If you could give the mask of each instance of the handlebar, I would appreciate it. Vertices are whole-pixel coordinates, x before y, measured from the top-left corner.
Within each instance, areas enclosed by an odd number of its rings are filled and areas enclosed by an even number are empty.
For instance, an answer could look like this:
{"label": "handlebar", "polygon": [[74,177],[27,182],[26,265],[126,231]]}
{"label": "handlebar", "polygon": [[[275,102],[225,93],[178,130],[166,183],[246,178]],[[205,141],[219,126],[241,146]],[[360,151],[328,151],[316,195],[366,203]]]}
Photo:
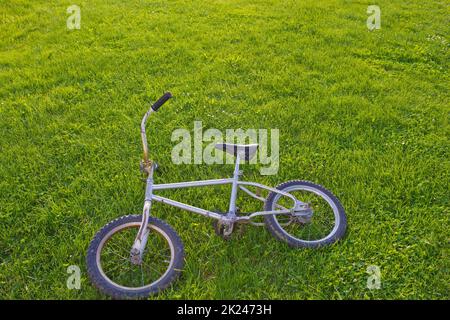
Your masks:
{"label": "handlebar", "polygon": [[172,94],[169,92],[167,92],[157,100],[149,109],[145,114],[142,120],[141,125],[141,135],[143,147],[143,162],[144,170],[148,173],[150,173],[151,165],[151,161],[149,161],[148,156],[148,148],[146,132],[146,122],[148,117],[152,112],[156,112],[161,106],[171,98],[172,98]]}
{"label": "handlebar", "polygon": [[154,110],[152,111],[156,111],[166,102],[171,98],[172,98],[172,94],[169,92],[167,92],[157,100],[151,107]]}

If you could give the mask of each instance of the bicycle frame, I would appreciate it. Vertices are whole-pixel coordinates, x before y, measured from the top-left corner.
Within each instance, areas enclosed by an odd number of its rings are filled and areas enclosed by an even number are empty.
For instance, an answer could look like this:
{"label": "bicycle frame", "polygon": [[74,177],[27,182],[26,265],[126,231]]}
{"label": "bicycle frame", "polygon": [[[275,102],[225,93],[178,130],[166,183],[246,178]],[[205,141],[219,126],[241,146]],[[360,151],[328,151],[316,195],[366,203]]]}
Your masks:
{"label": "bicycle frame", "polygon": [[[151,107],[143,117],[141,124],[141,135],[143,146],[143,153],[142,170],[147,174],[143,212],[143,219],[135,241],[132,248],[132,256],[139,255],[142,259],[142,253],[147,241],[148,231],[147,227],[150,214],[152,201],[158,202],[170,205],[177,208],[192,212],[211,218],[216,219],[226,224],[241,223],[254,223],[250,220],[257,216],[265,215],[284,214],[292,214],[301,215],[302,208],[305,204],[294,197],[293,195],[259,183],[238,180],[241,173],[239,169],[240,161],[240,155],[236,156],[234,172],[232,178],[205,180],[159,184],[154,184],[153,177],[155,166],[153,162],[148,158],[148,148],[146,130],[146,122],[150,114],[156,111]],[[164,197],[153,194],[154,191],[161,190],[206,186],[219,185],[226,185],[231,184],[231,192],[228,211],[227,214],[221,214],[201,208],[180,202]],[[242,190],[252,197],[261,201],[265,202],[266,199],[248,190],[245,186],[250,186],[266,190],[277,193],[289,198],[294,202],[291,210],[278,205],[279,210],[263,211],[254,212],[246,216],[237,216],[236,211],[236,201],[238,189]],[[156,109],[160,107],[165,102],[164,100]]]}
{"label": "bicycle frame", "polygon": [[[254,198],[264,202],[265,199],[248,190],[245,186],[251,186],[270,191],[275,192],[292,199],[294,203],[293,208],[297,205],[297,199],[290,194],[265,185],[253,182],[241,181],[239,179],[239,158],[237,158],[234,174],[232,178],[219,179],[184,182],[161,184],[153,184],[153,179],[147,179],[146,194],[149,195],[148,199],[173,206],[185,210],[189,211],[226,222],[233,222],[251,219],[258,215],[275,214],[282,214],[293,213],[292,209],[281,208],[283,210],[265,211],[261,211],[255,212],[247,216],[236,216],[236,202],[238,187]],[[232,187],[230,198],[228,211],[226,215],[221,214],[190,205],[153,194],[153,191],[162,190],[217,185],[226,185],[231,183]]]}

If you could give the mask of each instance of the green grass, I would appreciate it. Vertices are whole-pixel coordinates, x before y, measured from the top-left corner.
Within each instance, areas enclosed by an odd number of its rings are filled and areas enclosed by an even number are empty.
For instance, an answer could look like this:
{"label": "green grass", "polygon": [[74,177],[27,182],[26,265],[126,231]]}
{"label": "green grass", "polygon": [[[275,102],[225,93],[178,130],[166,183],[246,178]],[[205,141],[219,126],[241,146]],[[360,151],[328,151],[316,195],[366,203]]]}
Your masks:
{"label": "green grass", "polygon": [[[294,250],[275,240],[263,229],[249,227],[243,237],[226,242],[215,236],[209,219],[155,204],[153,214],[168,221],[182,237],[186,252],[186,265],[181,278],[173,287],[156,297],[160,299],[234,298],[293,299],[449,299],[449,90],[449,47],[448,6],[445,1],[356,1],[334,0],[282,1],[116,1],[37,1],[11,0],[0,3],[0,299],[84,299],[105,298],[93,288],[86,277],[85,254],[90,240],[105,223],[121,215],[142,212],[143,190],[138,167],[141,155],[139,122],[150,102],[169,89],[175,96],[149,123],[151,155],[161,166],[156,178],[157,183],[230,176],[233,166],[175,165],[171,161],[171,131],[181,127],[192,130],[194,120],[202,120],[204,128],[280,128],[280,170],[275,176],[258,176],[258,166],[245,165],[246,179],[274,185],[290,179],[307,179],[324,185],[338,195],[347,212],[349,225],[346,238],[338,244],[318,250]],[[226,209],[218,189],[194,189],[171,193],[171,197],[205,207]],[[82,273],[82,290],[67,290],[67,265],[80,265]],[[81,7],[81,30],[66,30],[67,6],[76,3]],[[366,9],[372,3],[381,7],[381,30],[368,31]],[[366,289],[368,265],[380,266],[382,286],[379,290]],[[247,201],[248,206],[259,210],[262,205]]]}

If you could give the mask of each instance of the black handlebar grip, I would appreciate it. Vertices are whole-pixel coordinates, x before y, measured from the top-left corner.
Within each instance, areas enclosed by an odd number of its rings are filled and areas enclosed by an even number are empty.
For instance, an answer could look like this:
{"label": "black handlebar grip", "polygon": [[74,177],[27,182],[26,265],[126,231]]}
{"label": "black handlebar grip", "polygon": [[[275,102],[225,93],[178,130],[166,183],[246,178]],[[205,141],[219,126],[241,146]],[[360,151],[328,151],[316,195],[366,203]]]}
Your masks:
{"label": "black handlebar grip", "polygon": [[157,100],[151,107],[154,110],[152,111],[157,111],[165,102],[171,98],[172,98],[172,94],[169,92],[167,92]]}

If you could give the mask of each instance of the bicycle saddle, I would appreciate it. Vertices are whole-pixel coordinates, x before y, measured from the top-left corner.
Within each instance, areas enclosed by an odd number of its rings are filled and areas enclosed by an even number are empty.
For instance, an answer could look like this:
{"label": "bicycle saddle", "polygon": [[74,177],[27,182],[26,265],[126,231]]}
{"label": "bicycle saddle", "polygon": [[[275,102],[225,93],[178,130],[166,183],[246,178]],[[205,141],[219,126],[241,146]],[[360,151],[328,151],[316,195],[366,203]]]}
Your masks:
{"label": "bicycle saddle", "polygon": [[218,149],[226,152],[236,157],[237,156],[239,155],[241,159],[243,159],[247,161],[251,159],[256,153],[258,146],[258,144],[241,145],[239,144],[221,143],[219,143],[214,146]]}

